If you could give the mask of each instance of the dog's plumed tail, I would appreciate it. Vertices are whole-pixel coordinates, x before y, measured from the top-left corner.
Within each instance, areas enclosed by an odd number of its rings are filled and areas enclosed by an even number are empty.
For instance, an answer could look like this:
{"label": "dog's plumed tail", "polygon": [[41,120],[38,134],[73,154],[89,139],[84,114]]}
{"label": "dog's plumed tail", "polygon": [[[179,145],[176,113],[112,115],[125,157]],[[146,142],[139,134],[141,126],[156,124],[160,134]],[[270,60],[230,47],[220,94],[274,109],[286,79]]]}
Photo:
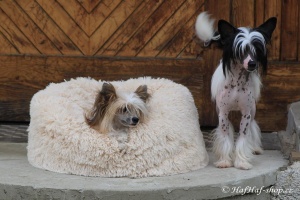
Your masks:
{"label": "dog's plumed tail", "polygon": [[207,12],[203,12],[199,14],[196,20],[195,26],[196,34],[204,43],[205,46],[208,46],[211,42],[212,40],[216,40],[216,41],[220,39],[220,36],[216,30],[214,30],[214,22],[215,20],[210,18],[209,14]]}

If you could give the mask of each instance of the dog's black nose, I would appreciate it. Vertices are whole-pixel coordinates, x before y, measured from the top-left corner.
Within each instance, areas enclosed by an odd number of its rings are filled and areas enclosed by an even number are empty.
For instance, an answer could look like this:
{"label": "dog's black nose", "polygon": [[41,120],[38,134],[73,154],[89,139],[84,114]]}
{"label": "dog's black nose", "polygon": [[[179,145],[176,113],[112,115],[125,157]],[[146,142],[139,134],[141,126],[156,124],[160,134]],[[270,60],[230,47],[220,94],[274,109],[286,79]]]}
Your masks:
{"label": "dog's black nose", "polygon": [[133,117],[132,120],[133,124],[137,124],[139,122],[139,118],[135,117]]}
{"label": "dog's black nose", "polygon": [[257,67],[257,63],[255,61],[251,60],[248,62],[248,71],[252,71],[256,70]]}

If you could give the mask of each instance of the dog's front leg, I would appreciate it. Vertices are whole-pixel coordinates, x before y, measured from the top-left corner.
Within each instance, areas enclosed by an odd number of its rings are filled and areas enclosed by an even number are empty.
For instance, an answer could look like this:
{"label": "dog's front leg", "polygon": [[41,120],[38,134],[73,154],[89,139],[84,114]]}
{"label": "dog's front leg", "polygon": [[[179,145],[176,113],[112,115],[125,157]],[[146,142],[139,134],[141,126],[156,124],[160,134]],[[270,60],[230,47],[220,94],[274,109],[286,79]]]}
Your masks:
{"label": "dog's front leg", "polygon": [[221,168],[225,168],[233,166],[232,160],[233,144],[234,146],[233,139],[233,128],[228,118],[229,111],[224,112],[222,109],[219,113],[219,125],[215,131],[214,133],[214,137],[213,150],[218,160],[214,163],[216,167]]}
{"label": "dog's front leg", "polygon": [[249,163],[251,159],[253,156],[253,147],[251,141],[251,137],[250,126],[253,119],[253,115],[252,117],[251,112],[250,106],[249,109],[243,110],[242,111],[242,118],[240,124],[239,137],[236,142],[235,158],[234,165],[236,168],[243,169],[251,169],[252,165]]}

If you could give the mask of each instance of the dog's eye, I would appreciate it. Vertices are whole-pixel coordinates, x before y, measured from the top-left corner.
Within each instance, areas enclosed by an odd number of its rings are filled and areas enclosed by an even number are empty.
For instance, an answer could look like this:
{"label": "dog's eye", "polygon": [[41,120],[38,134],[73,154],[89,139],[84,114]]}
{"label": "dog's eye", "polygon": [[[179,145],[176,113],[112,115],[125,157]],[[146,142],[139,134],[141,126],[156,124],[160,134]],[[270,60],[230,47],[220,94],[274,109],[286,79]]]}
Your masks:
{"label": "dog's eye", "polygon": [[123,113],[127,112],[127,108],[125,106],[122,111]]}

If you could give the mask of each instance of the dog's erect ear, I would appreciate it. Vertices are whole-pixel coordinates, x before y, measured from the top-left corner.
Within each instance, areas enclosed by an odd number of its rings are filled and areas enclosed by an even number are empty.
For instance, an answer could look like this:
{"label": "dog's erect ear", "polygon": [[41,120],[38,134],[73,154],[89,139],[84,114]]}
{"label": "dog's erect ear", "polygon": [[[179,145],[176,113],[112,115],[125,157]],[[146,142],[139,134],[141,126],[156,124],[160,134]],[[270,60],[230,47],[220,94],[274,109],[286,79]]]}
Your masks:
{"label": "dog's erect ear", "polygon": [[219,20],[218,25],[218,32],[219,32],[221,36],[221,40],[223,41],[225,40],[237,32],[238,30],[228,22],[224,20]]}
{"label": "dog's erect ear", "polygon": [[147,100],[150,96],[150,95],[147,91],[147,85],[142,85],[138,87],[135,92],[139,97],[140,98],[145,102],[147,101]]}
{"label": "dog's erect ear", "polygon": [[270,18],[264,23],[255,29],[257,31],[258,31],[263,34],[266,40],[269,41],[271,38],[272,34],[276,27],[277,22],[277,18],[275,17],[271,17],[273,18]]}
{"label": "dog's erect ear", "polygon": [[116,98],[116,91],[113,85],[109,83],[103,83],[102,90],[101,89],[100,94],[101,96],[103,101],[107,102],[112,101]]}
{"label": "dog's erect ear", "polygon": [[93,126],[100,123],[101,120],[105,114],[107,109],[108,105],[117,98],[115,89],[112,84],[108,83],[103,83],[102,89],[98,94],[95,100],[92,110],[85,116],[86,118],[86,122],[91,126]]}

